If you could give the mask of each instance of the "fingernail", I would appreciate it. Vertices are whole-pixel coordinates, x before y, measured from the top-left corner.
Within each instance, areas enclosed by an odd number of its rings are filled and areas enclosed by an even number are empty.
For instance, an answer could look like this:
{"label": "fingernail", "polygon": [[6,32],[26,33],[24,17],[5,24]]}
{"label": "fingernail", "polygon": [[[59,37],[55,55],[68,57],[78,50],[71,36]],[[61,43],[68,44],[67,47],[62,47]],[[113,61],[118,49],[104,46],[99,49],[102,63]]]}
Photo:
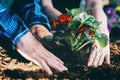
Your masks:
{"label": "fingernail", "polygon": [[95,69],[96,68],[99,66],[95,65]]}
{"label": "fingernail", "polygon": [[54,74],[52,72],[48,72],[49,76],[50,75]]}
{"label": "fingernail", "polygon": [[63,66],[64,71],[65,70],[67,70],[69,69],[65,66]]}
{"label": "fingernail", "polygon": [[89,67],[90,65],[88,62],[87,66]]}
{"label": "fingernail", "polygon": [[98,66],[101,66],[102,64],[103,63],[99,63]]}
{"label": "fingernail", "polygon": [[63,71],[69,70],[66,68],[68,67],[63,67],[62,70]]}
{"label": "fingernail", "polygon": [[67,66],[66,68],[65,66],[65,70],[68,70]]}

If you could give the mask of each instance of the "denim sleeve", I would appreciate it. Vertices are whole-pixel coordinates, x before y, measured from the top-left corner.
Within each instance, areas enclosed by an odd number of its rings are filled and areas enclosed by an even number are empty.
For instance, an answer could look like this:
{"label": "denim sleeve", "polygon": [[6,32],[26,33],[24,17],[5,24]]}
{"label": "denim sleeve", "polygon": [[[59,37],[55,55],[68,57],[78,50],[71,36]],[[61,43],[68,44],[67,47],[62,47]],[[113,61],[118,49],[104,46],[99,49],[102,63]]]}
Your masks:
{"label": "denim sleeve", "polygon": [[12,41],[15,46],[17,42],[17,41],[26,34],[29,30],[24,23],[17,15],[12,13],[10,10],[10,9],[7,8],[4,4],[0,3],[0,34],[1,34],[7,37]]}
{"label": "denim sleeve", "polygon": [[20,0],[19,4],[20,8],[20,12],[22,15],[22,16],[26,23],[29,27],[29,29],[32,25],[36,24],[40,24],[46,26],[44,27],[48,27],[46,28],[50,30],[51,29],[47,16],[45,15],[44,14],[41,10],[40,1],[42,0]]}

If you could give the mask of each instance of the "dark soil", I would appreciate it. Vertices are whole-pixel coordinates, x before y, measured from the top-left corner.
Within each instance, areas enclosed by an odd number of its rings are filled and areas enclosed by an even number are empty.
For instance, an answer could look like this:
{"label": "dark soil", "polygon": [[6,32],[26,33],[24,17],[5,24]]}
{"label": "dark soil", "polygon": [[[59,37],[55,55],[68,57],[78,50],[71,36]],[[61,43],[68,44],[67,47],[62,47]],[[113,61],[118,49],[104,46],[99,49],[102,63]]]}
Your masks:
{"label": "dark soil", "polygon": [[[1,43],[0,52],[0,80],[9,80],[13,79],[15,80],[19,79],[26,80],[120,80],[120,44],[119,37],[111,36],[112,38],[110,43],[111,55],[111,65],[108,65],[104,63],[103,65],[98,67],[99,68],[88,67],[85,65],[80,65],[82,64],[86,64],[84,63],[79,64],[76,58],[75,57],[77,56],[72,55],[72,56],[64,54],[64,55],[61,53],[64,52],[64,50],[62,50],[62,52],[59,51],[57,55],[64,61],[66,66],[68,67],[68,71],[62,72],[63,73],[55,72],[53,69],[54,73],[54,74],[50,76],[51,75],[47,75],[47,73],[42,70],[41,67],[36,66],[36,65],[31,62],[28,61],[21,56],[15,50],[11,50],[11,49],[7,47],[11,45],[9,41],[8,40],[7,44],[5,40],[1,40],[0,43]],[[82,59],[79,61],[83,61]],[[3,44],[5,45],[2,45]],[[5,46],[6,45],[8,46]]]}

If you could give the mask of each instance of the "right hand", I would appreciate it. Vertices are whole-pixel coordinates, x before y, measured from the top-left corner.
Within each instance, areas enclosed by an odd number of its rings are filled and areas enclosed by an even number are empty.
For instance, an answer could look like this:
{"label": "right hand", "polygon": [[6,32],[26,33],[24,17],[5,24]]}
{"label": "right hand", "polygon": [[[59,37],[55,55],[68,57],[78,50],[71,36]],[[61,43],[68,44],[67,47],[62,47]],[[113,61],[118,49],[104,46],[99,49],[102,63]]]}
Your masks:
{"label": "right hand", "polygon": [[67,70],[67,69],[64,65],[64,64],[61,60],[46,49],[45,49],[39,41],[35,39],[31,33],[29,31],[27,34],[20,39],[17,43],[17,51],[25,58],[31,61],[40,66],[42,66],[42,67],[47,73],[51,75],[52,73],[51,69],[49,68],[52,68],[60,72]]}
{"label": "right hand", "polygon": [[108,65],[109,63],[110,65],[110,52],[109,41],[108,44],[105,48],[101,48],[99,43],[96,39],[94,45],[92,48],[92,50],[89,57],[88,62],[88,66],[92,66],[97,67],[102,65],[105,59],[105,61]]}

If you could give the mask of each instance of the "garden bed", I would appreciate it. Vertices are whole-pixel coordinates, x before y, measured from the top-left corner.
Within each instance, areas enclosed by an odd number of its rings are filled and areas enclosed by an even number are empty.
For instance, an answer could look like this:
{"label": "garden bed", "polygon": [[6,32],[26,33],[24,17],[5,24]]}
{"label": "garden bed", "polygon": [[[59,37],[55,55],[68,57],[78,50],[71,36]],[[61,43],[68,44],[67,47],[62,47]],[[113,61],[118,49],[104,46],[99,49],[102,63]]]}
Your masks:
{"label": "garden bed", "polygon": [[[106,65],[105,63],[101,66],[97,68],[89,67],[78,64],[73,64],[76,62],[73,62],[75,60],[72,60],[72,63],[71,62],[67,63],[67,59],[70,59],[68,56],[65,60],[65,64],[68,68],[70,70],[60,73],[54,71],[54,74],[50,76],[39,67],[34,64],[33,63],[28,61],[19,55],[16,51],[8,49],[2,49],[4,48],[0,47],[0,79],[4,79],[8,80],[15,79],[38,80],[119,80],[120,76],[120,47],[119,40],[112,40],[110,44],[111,54],[111,65]],[[9,46],[9,44],[4,43],[4,41],[1,42]],[[4,47],[6,46],[1,45]],[[63,57],[62,57],[60,58],[65,58]],[[72,56],[71,59],[73,58],[74,59]]]}

